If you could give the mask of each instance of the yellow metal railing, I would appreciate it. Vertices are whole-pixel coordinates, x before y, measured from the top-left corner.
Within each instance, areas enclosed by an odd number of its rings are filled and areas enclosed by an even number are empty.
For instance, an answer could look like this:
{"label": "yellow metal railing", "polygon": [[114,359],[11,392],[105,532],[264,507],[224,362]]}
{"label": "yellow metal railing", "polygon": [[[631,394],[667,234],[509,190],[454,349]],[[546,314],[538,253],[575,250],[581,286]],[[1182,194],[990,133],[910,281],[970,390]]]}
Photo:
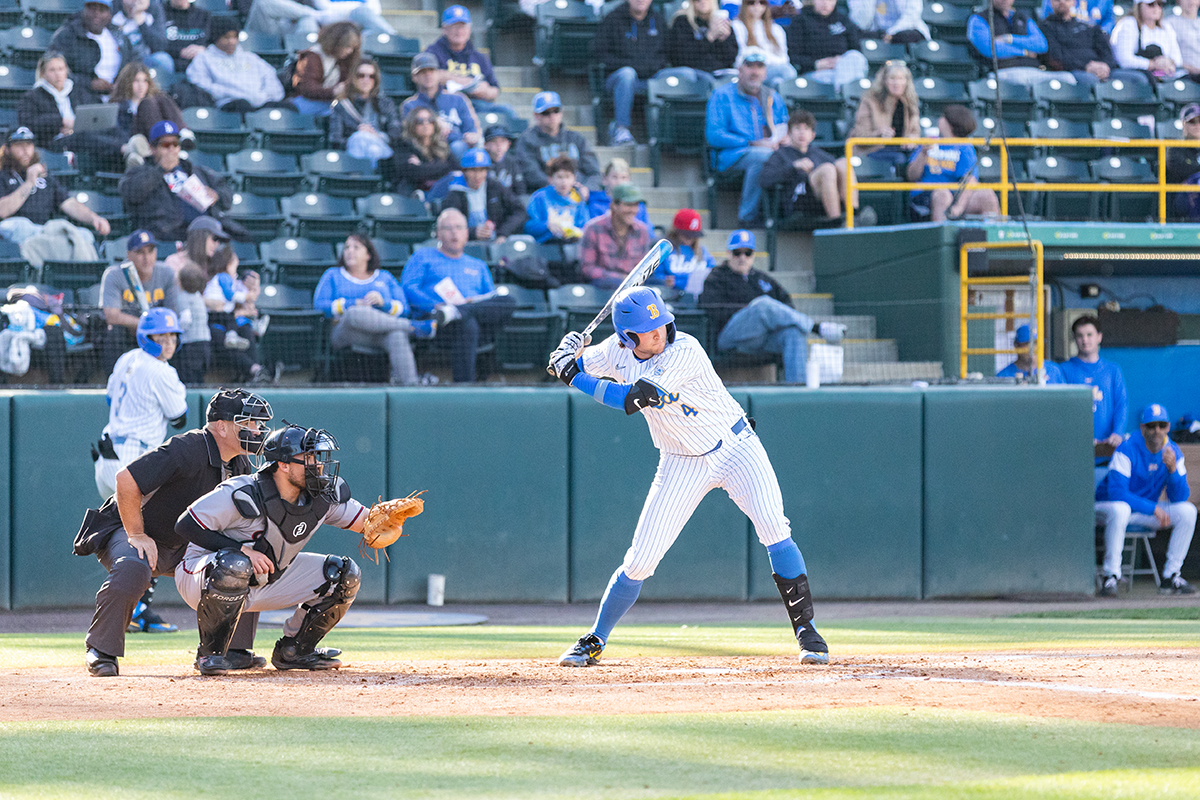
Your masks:
{"label": "yellow metal railing", "polygon": [[873,191],[930,191],[934,189],[957,189],[958,182],[937,183],[927,182],[858,182],[851,166],[855,146],[951,144],[987,145],[999,151],[1000,181],[971,183],[972,189],[991,189],[998,192],[1002,215],[1008,216],[1008,192],[1015,188],[1009,180],[1009,147],[1076,147],[1156,150],[1158,159],[1158,179],[1156,183],[1121,184],[1117,183],[1050,183],[1017,181],[1015,191],[1061,191],[1154,193],[1158,195],[1159,222],[1165,224],[1167,211],[1167,193],[1199,190],[1197,186],[1188,184],[1167,184],[1166,179],[1167,150],[1176,147],[1200,148],[1200,140],[1168,140],[1154,139],[1136,140],[1009,138],[1004,142],[997,138],[911,138],[851,137],[845,143],[847,178],[846,228],[854,228],[854,208],[850,200],[856,190]]}
{"label": "yellow metal railing", "polygon": [[[967,376],[967,356],[975,355],[1018,354],[1018,350],[1011,348],[968,348],[968,320],[1029,319],[1030,313],[1006,312],[969,312],[969,286],[1008,286],[1029,288],[1034,296],[1034,301],[1036,325],[1030,324],[1031,341],[1030,345],[1035,373],[1040,376],[1044,358],[1044,336],[1043,249],[1042,243],[1037,240],[1005,242],[978,242],[964,243],[960,248],[960,378]],[[990,249],[1033,249],[1034,268],[1026,275],[996,276],[970,276],[968,272],[968,252]]]}

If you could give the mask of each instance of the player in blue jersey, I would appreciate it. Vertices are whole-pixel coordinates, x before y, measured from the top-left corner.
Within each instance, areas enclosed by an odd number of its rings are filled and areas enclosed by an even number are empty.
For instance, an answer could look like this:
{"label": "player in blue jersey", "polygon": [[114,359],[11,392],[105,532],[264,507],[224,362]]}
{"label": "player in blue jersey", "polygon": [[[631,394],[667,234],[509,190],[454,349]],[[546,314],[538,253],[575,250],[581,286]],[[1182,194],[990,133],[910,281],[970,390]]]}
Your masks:
{"label": "player in blue jersey", "polygon": [[1100,346],[1103,338],[1098,318],[1088,315],[1078,318],[1072,325],[1072,331],[1078,352],[1077,356],[1060,365],[1066,383],[1088,385],[1092,388],[1096,481],[1097,486],[1104,479],[1113,450],[1125,440],[1128,410],[1127,394],[1122,371],[1116,364],[1100,358]]}
{"label": "player in blue jersey", "polygon": [[660,455],[659,465],[626,557],[608,584],[593,628],[559,658],[562,666],[583,667],[596,664],[614,626],[636,601],[643,581],[651,576],[705,495],[714,488],[722,488],[752,521],[759,540],[766,546],[774,577],[800,646],[802,664],[828,664],[828,645],[812,625],[813,607],[803,557],[791,537],[790,522],[784,514],[782,494],[773,467],[745,412],[724,387],[701,344],[690,335],[676,330],[673,315],[656,290],[645,286],[622,291],[613,308],[614,334],[593,347],[579,332],[569,332],[551,355],[550,366],[562,381],[612,408],[643,414]]}
{"label": "player in blue jersey", "polygon": [[[1015,378],[1019,382],[1030,382],[1034,380],[1031,341],[1031,333],[1029,325],[1020,325],[1015,332],[1014,341],[1014,348],[1019,351],[1016,360],[998,372],[996,377],[1007,378]],[[1042,367],[1046,375],[1043,384],[1061,384],[1066,382],[1059,365],[1048,359],[1044,359]]]}

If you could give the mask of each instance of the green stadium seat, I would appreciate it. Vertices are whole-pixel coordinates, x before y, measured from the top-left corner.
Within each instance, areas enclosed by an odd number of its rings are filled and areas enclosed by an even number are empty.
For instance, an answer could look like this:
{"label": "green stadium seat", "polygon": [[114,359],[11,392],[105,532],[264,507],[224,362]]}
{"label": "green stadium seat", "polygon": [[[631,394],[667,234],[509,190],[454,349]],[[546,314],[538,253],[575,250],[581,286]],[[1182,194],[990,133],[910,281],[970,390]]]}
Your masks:
{"label": "green stadium seat", "polygon": [[703,151],[705,144],[705,118],[709,89],[706,83],[675,75],[651,78],[648,85],[646,110],[650,156],[655,186],[659,185],[662,152],[666,152],[678,155],[697,156]]}
{"label": "green stadium seat", "polygon": [[252,131],[244,125],[241,115],[212,108],[202,107],[191,107],[182,111],[185,126],[195,134],[197,148],[203,151],[225,155],[236,152],[246,147]]}
{"label": "green stadium seat", "polygon": [[315,241],[342,242],[349,234],[359,232],[360,218],[351,199],[343,197],[333,197],[324,194],[309,192],[281,198],[281,208],[297,236]]}

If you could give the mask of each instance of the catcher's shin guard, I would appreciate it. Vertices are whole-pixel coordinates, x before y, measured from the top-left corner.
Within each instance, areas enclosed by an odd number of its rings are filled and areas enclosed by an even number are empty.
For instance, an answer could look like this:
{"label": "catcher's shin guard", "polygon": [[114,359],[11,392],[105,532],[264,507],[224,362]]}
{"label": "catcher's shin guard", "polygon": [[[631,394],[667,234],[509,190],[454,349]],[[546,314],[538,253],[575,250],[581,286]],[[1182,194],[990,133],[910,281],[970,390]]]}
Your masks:
{"label": "catcher's shin guard", "polygon": [[325,582],[317,591],[321,598],[306,606],[307,613],[294,637],[298,654],[302,655],[313,652],[320,641],[345,615],[357,594],[361,581],[361,573],[357,564],[350,558],[330,555],[325,558],[324,569]]}
{"label": "catcher's shin guard", "polygon": [[197,617],[199,632],[198,658],[214,655],[224,655],[233,636],[250,590],[249,583],[253,573],[251,560],[239,550],[227,549],[218,552],[215,559],[207,568],[206,583],[197,606]]}

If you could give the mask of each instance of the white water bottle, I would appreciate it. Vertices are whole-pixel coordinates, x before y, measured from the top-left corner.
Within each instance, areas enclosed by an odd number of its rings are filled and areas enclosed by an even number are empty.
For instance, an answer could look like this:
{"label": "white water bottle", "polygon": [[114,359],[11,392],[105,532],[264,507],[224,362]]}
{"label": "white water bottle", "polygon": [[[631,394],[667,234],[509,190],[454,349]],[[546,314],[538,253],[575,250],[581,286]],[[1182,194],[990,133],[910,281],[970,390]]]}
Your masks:
{"label": "white water bottle", "polygon": [[814,358],[810,357],[806,363],[806,388],[819,388],[820,384],[820,363]]}

